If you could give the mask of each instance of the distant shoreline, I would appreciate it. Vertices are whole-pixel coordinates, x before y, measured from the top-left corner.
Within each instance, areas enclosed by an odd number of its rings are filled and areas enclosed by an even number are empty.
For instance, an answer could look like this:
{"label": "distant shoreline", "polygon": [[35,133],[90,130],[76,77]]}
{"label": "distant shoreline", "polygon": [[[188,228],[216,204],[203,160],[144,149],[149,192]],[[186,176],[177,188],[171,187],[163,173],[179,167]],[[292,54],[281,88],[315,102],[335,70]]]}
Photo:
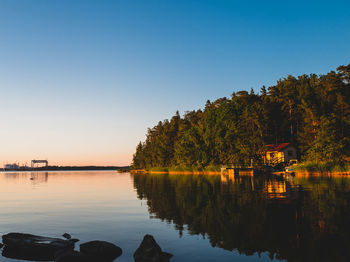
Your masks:
{"label": "distant shoreline", "polygon": [[51,171],[77,171],[82,170],[83,171],[89,170],[93,171],[104,170],[118,171],[122,171],[126,172],[130,170],[129,166],[50,166],[46,167],[41,167],[35,168],[27,167],[23,167],[16,169],[0,169],[0,171]]}

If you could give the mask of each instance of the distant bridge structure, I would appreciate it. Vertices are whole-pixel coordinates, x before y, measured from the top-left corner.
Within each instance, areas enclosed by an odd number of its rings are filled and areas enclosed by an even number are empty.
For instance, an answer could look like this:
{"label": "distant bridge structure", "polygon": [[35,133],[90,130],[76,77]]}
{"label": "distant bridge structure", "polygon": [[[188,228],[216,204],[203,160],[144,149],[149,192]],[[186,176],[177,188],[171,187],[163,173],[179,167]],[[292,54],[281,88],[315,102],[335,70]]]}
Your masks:
{"label": "distant bridge structure", "polygon": [[39,167],[37,166],[40,164],[45,164],[45,167],[48,167],[48,161],[46,160],[31,160],[31,168]]}

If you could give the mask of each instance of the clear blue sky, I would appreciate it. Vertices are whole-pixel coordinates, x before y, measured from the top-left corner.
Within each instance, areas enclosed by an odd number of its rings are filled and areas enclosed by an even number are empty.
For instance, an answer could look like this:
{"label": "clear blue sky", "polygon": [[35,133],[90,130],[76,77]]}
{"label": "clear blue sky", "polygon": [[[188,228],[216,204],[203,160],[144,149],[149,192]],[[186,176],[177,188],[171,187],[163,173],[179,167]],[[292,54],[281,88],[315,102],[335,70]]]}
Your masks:
{"label": "clear blue sky", "polygon": [[120,165],[129,164],[137,143],[145,138],[146,131],[160,120],[171,117],[177,109],[182,113],[187,110],[202,108],[206,101],[230,95],[233,91],[254,89],[258,91],[262,85],[273,85],[280,77],[310,73],[324,73],[335,69],[338,65],[350,63],[350,1],[196,1],[184,0],[165,1],[158,0],[124,1],[6,0],[0,0],[0,120],[0,165],[7,161],[29,162],[32,158],[47,158],[51,164],[77,164]]}

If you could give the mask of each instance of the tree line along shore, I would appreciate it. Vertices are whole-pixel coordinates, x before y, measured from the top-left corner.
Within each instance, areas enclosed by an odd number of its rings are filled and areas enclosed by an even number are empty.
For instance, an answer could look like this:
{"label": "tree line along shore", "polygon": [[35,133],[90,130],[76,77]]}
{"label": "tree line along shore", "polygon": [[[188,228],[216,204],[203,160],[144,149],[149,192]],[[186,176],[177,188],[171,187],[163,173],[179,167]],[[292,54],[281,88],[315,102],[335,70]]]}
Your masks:
{"label": "tree line along shore", "polygon": [[263,86],[259,93],[243,91],[233,92],[230,98],[224,97],[212,102],[208,100],[203,109],[188,111],[181,117],[178,111],[170,120],[160,121],[156,126],[148,129],[146,140],[139,143],[133,156],[132,170],[141,169],[159,171],[177,170],[182,171],[218,171],[222,165],[234,163],[263,163],[267,144],[275,144],[289,142],[298,148],[299,170],[322,171],[349,171],[350,141],[350,64],[346,66],[339,66],[336,71],[318,75],[314,74],[297,76],[288,76],[278,80],[276,84],[267,88]]}

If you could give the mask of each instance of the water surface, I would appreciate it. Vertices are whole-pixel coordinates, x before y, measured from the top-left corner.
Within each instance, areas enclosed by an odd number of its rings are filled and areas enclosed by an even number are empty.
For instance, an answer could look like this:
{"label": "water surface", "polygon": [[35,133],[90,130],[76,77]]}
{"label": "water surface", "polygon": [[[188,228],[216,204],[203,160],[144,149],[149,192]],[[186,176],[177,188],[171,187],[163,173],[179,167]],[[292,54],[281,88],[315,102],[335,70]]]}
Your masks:
{"label": "water surface", "polygon": [[[175,255],[171,261],[301,261],[350,261],[350,180],[345,177],[328,178],[316,177],[301,178],[295,177],[280,178],[243,176],[167,175],[121,174],[109,171],[73,171],[75,172],[0,173],[0,233],[23,232],[55,237],[67,232],[80,239],[80,243],[96,239],[110,241],[120,246],[123,250],[123,255],[115,261],[133,261],[132,255],[140,243],[144,234],[151,233],[164,250]],[[0,261],[16,261],[1,256]]]}

